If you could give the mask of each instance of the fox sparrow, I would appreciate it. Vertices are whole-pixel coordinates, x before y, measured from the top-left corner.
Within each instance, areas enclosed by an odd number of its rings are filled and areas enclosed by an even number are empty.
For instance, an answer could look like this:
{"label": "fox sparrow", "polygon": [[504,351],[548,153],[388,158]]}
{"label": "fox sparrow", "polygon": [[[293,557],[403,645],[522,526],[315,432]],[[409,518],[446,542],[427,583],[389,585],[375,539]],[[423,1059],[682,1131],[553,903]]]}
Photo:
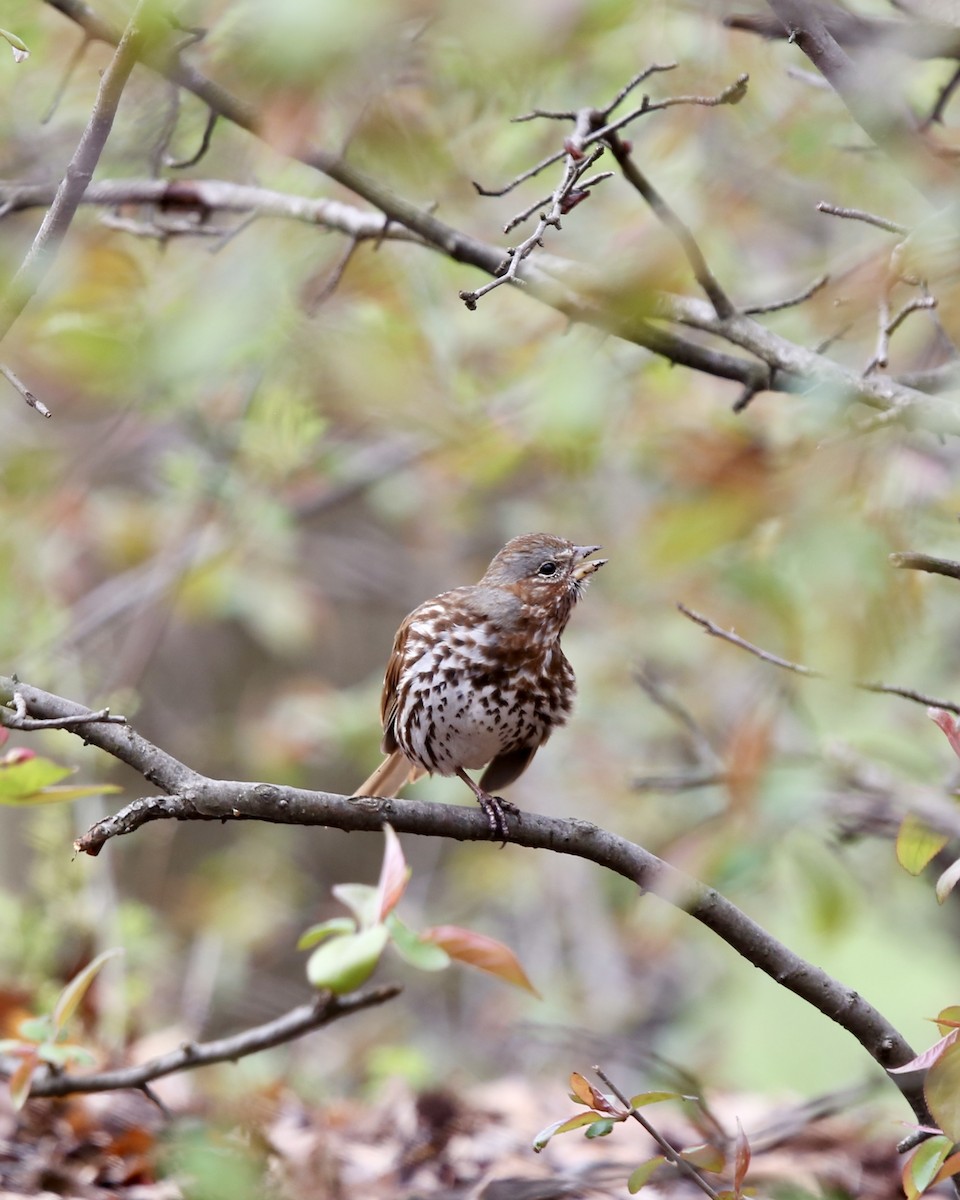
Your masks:
{"label": "fox sparrow", "polygon": [[[492,836],[506,840],[505,808],[515,812],[515,806],[490,793],[513,782],[527,767],[540,746],[569,715],[575,691],[575,675],[560,646],[560,637],[589,577],[608,560],[588,559],[600,546],[580,546],[546,533],[529,533],[514,538],[497,554],[478,584],[456,588],[422,604],[407,616],[397,632],[385,676],[381,700],[384,762],[356,792],[356,796],[393,796],[402,785],[427,773],[460,777],[471,789],[488,818]],[[487,766],[478,785],[465,770]]]}

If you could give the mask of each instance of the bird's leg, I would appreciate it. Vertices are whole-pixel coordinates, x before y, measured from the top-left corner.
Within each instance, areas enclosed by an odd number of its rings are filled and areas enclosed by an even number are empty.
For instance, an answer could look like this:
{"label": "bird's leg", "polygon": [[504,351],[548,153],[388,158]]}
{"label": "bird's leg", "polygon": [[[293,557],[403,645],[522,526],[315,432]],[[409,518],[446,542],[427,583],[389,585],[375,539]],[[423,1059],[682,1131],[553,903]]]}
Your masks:
{"label": "bird's leg", "polygon": [[492,838],[500,840],[502,844],[506,844],[508,832],[505,813],[519,816],[519,809],[515,804],[500,797],[489,794],[478,785],[466,772],[463,768],[459,768],[456,773],[470,788],[487,818],[490,826]]}

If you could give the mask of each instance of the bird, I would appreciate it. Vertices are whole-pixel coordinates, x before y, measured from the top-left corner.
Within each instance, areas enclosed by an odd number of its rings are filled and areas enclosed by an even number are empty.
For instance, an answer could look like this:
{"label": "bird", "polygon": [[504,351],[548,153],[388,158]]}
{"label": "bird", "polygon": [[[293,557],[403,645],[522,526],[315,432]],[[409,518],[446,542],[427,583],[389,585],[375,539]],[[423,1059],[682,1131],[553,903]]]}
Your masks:
{"label": "bird", "polygon": [[[517,807],[493,793],[517,780],[555,728],[567,721],[576,691],[575,674],[559,642],[590,577],[609,560],[592,558],[601,546],[582,546],[548,533],[525,533],[511,539],[494,557],[479,582],[442,593],[411,611],[398,628],[385,672],[380,707],[383,762],[355,793],[354,797],[393,797],[402,786],[427,774],[460,778],[471,790],[488,820],[492,837],[507,842],[506,811],[517,814]],[[466,770],[486,768],[477,783]]]}

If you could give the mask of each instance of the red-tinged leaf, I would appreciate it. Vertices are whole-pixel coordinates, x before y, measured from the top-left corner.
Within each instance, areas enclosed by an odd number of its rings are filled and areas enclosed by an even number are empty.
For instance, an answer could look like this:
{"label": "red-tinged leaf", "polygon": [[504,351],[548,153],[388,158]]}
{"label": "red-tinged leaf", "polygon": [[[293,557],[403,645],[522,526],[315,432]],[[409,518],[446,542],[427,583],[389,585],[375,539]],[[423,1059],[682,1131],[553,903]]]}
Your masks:
{"label": "red-tinged leaf", "polygon": [[572,1099],[591,1108],[597,1108],[601,1111],[608,1111],[610,1107],[601,1093],[579,1072],[572,1072],[570,1078],[570,1095]]}
{"label": "red-tinged leaf", "polygon": [[583,150],[569,137],[564,139],[563,145],[566,152],[573,160],[578,161],[582,160],[585,156]]}
{"label": "red-tinged leaf", "polygon": [[539,1153],[555,1135],[572,1131],[595,1122],[600,1114],[593,1112],[585,1112],[553,1123],[538,1133],[533,1141],[532,1146],[535,1152]]}
{"label": "red-tinged leaf", "polygon": [[938,903],[943,904],[960,879],[960,858],[958,858],[940,875],[936,882],[935,890]]}
{"label": "red-tinged leaf", "polygon": [[385,846],[378,887],[378,898],[377,919],[382,920],[394,909],[404,893],[412,872],[405,859],[399,839],[391,826],[387,823],[383,826],[385,837]]}
{"label": "red-tinged leaf", "polygon": [[540,994],[532,984],[512,950],[497,940],[475,932],[451,925],[431,927],[421,933],[421,939],[438,945],[453,959],[472,965],[540,998]]}
{"label": "red-tinged leaf", "polygon": [[703,1144],[680,1151],[680,1157],[699,1169],[714,1173],[723,1171],[726,1161],[724,1153],[719,1148],[709,1144]]}
{"label": "red-tinged leaf", "polygon": [[35,1051],[24,1056],[22,1061],[9,1078],[8,1084],[11,1102],[14,1109],[18,1110],[22,1108],[28,1098],[34,1072],[40,1061]]}
{"label": "red-tinged leaf", "polygon": [[912,875],[919,875],[946,844],[949,838],[924,824],[914,813],[908,813],[901,822],[896,841],[896,857],[901,866]]}
{"label": "red-tinged leaf", "polygon": [[897,1067],[888,1068],[889,1073],[903,1073],[916,1070],[925,1070],[931,1067],[957,1040],[960,1035],[960,1030],[954,1029],[939,1040],[932,1046],[905,1064]]}
{"label": "red-tinged leaf", "polygon": [[[932,1116],[945,1135],[955,1143],[960,1142],[960,1045],[951,1044],[930,1068],[924,1082],[924,1094]],[[957,1037],[957,1031],[948,1036]]]}
{"label": "red-tinged leaf", "polygon": [[9,731],[5,726],[0,726],[0,746],[5,744],[9,737]]}
{"label": "red-tinged leaf", "polygon": [[637,1193],[650,1179],[654,1173],[666,1160],[660,1155],[645,1162],[636,1168],[630,1175],[627,1181],[628,1192],[632,1195]]}
{"label": "red-tinged leaf", "polygon": [[934,1179],[933,1184],[939,1183],[952,1176],[960,1173],[960,1151],[946,1159]]}
{"label": "red-tinged leaf", "polygon": [[934,708],[929,708],[926,713],[938,726],[942,730],[955,753],[960,757],[960,723],[954,715],[942,709]]}
{"label": "red-tinged leaf", "polygon": [[648,1105],[668,1100],[688,1101],[697,1099],[695,1097],[668,1091],[650,1091],[639,1093],[630,1098],[630,1107],[638,1109]]}
{"label": "red-tinged leaf", "polygon": [[772,720],[769,715],[751,714],[743,719],[734,729],[725,753],[726,767],[724,776],[733,808],[739,812],[751,809],[771,751]]}
{"label": "red-tinged leaf", "polygon": [[299,938],[296,947],[299,951],[311,948],[328,937],[352,933],[356,931],[356,922],[350,917],[338,917],[319,923],[308,928]]}
{"label": "red-tinged leaf", "polygon": [[311,984],[318,989],[328,989],[338,995],[353,991],[364,983],[376,968],[388,939],[388,933],[385,925],[376,925],[359,932],[327,940],[314,951],[307,963],[307,977]]}
{"label": "red-tinged leaf", "polygon": [[[0,768],[11,766],[37,757],[36,752],[25,747],[16,747],[11,749],[0,758]],[[8,731],[0,725],[0,729],[4,734],[8,734]],[[6,741],[6,736],[0,742]]]}
{"label": "red-tinged leaf", "polygon": [[960,1029],[960,1006],[956,1005],[952,1005],[943,1009],[934,1020],[943,1035],[951,1029]]}
{"label": "red-tinged leaf", "polygon": [[572,1099],[588,1106],[592,1106],[592,1094],[594,1090],[593,1086],[580,1072],[572,1072],[570,1077],[569,1086],[569,1094]]}
{"label": "red-tinged leaf", "polygon": [[741,1123],[738,1117],[735,1148],[734,1190],[739,1197],[741,1193],[743,1184],[751,1159],[751,1151],[749,1143]]}
{"label": "red-tinged leaf", "polygon": [[903,1165],[902,1176],[903,1187],[907,1200],[914,1200],[931,1186],[952,1147],[950,1140],[942,1135],[923,1142]]}
{"label": "red-tinged leaf", "polygon": [[124,953],[121,948],[111,948],[98,955],[64,987],[58,999],[51,1018],[55,1036],[59,1035],[67,1022],[76,1010],[97,974],[107,961]]}

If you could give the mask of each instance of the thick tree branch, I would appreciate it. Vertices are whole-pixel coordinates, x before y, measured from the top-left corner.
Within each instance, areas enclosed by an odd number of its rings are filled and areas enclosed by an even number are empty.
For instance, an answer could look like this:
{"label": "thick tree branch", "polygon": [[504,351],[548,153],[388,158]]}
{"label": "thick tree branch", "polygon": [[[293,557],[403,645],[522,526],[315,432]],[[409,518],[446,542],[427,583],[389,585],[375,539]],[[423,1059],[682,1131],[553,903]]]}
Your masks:
{"label": "thick tree branch", "polygon": [[[111,837],[156,819],[199,820],[264,820],[272,823],[328,826],[347,831],[379,831],[387,821],[399,832],[464,840],[489,840],[488,818],[479,809],[408,800],[349,797],[269,784],[210,779],[193,772],[128,728],[95,724],[84,727],[82,739],[120,758],[173,795],[139,801],[94,827],[77,842],[77,849],[93,854]],[[797,995],[853,1035],[880,1066],[887,1068],[907,1062],[914,1053],[903,1037],[867,1001],[786,947],[719,893],[634,844],[585,821],[523,813],[520,818],[509,817],[509,843],[573,855],[603,866],[688,913],[783,987]],[[32,715],[43,718],[85,710],[69,701],[24,685],[15,685],[28,701]],[[929,1121],[921,1088],[915,1079],[892,1076],[921,1123]],[[0,699],[15,686],[11,680],[0,677]],[[178,789],[176,779],[185,777],[189,786]]]}
{"label": "thick tree branch", "polygon": [[271,1021],[231,1036],[204,1043],[185,1042],[177,1049],[134,1066],[84,1075],[59,1072],[42,1075],[32,1082],[29,1098],[62,1096],[133,1088],[143,1089],[154,1080],[174,1073],[228,1061],[234,1061],[294,1040],[363,1009],[379,1005],[395,997],[402,990],[396,986],[384,986],[338,998],[330,992],[321,993],[313,1003],[303,1005]]}

